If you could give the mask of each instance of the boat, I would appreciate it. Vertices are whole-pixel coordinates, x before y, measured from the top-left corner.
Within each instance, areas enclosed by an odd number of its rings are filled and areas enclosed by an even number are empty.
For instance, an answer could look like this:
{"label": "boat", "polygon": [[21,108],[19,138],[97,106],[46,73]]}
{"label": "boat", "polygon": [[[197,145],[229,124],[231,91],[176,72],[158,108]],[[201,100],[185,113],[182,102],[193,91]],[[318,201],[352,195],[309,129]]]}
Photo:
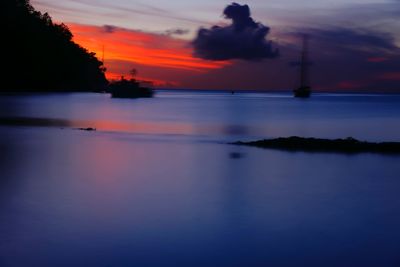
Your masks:
{"label": "boat", "polygon": [[109,86],[109,90],[112,98],[148,98],[152,97],[154,93],[152,89],[148,86],[142,86],[140,82],[134,79],[132,79],[128,80],[123,77],[121,77],[121,79],[117,81],[112,82]]}
{"label": "boat", "polygon": [[303,35],[303,45],[301,53],[301,60],[299,64],[300,66],[300,83],[299,87],[293,90],[294,94],[294,97],[305,98],[306,98],[310,97],[311,93],[311,86],[307,83],[309,83],[308,78],[308,67],[311,63],[308,60],[308,37],[307,35]]}
{"label": "boat", "polygon": [[306,98],[310,97],[311,93],[311,88],[310,86],[306,86],[304,87],[300,87],[294,90],[294,96],[297,97],[302,98]]}

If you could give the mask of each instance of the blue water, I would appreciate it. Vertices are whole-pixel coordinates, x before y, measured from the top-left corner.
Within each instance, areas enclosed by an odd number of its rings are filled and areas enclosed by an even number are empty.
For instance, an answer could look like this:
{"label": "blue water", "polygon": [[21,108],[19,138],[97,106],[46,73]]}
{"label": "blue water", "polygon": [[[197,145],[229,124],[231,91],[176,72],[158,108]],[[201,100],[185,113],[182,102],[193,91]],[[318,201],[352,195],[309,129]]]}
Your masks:
{"label": "blue water", "polygon": [[[193,266],[197,267],[266,266],[399,266],[400,222],[400,157],[375,154],[354,154],[289,152],[229,145],[228,141],[293,135],[338,138],[350,136],[368,141],[400,141],[400,95],[346,95],[320,94],[306,100],[295,99],[285,94],[234,94],[202,92],[198,93],[164,91],[157,93],[155,98],[132,100],[111,99],[107,94],[52,94],[0,97],[0,266]],[[98,130],[90,132],[75,129],[82,127],[94,127]]]}

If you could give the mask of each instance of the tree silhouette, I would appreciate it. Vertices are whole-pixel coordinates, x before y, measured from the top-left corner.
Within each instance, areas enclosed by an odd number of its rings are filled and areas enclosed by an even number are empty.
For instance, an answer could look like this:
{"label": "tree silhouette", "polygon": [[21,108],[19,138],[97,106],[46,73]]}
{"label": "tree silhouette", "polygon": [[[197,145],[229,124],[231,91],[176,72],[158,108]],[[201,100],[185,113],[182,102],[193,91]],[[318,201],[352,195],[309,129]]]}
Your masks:
{"label": "tree silhouette", "polygon": [[0,45],[2,53],[2,63],[3,67],[0,91],[11,91],[15,92],[24,91],[102,91],[107,85],[103,63],[97,59],[95,55],[72,41],[73,35],[65,24],[54,23],[48,13],[43,14],[32,7],[29,0],[1,0],[0,7],[0,21],[4,27]]}

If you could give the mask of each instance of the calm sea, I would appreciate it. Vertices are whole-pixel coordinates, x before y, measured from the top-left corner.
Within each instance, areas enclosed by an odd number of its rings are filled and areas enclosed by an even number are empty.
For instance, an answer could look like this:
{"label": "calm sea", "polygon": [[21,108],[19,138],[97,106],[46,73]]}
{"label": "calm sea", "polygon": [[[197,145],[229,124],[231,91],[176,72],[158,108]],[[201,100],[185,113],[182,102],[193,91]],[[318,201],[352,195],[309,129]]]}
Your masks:
{"label": "calm sea", "polygon": [[[0,97],[0,267],[73,266],[80,267],[143,266],[210,267],[301,266],[400,266],[400,157],[365,153],[355,154],[289,152],[230,145],[226,142],[293,135],[328,138],[352,137],[370,141],[400,141],[400,95],[359,95],[317,94],[309,99],[294,99],[288,94],[188,92],[160,91],[151,99],[114,99],[102,94],[50,94]],[[84,131],[76,129],[92,127],[97,131]]]}

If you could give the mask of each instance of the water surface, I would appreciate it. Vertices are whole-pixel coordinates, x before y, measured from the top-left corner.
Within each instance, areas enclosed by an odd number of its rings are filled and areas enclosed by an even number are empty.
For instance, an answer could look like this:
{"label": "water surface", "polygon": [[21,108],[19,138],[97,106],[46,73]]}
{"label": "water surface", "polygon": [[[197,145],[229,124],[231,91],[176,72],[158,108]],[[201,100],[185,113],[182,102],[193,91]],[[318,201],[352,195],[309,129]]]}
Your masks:
{"label": "water surface", "polygon": [[[400,141],[400,97],[377,95],[317,95],[308,100],[294,99],[285,94],[242,94],[174,92],[159,92],[154,99],[110,99],[108,95],[88,94],[62,94],[15,96],[0,96],[0,266],[258,266],[399,266],[398,246],[400,239],[399,157],[364,153],[355,155],[323,153],[288,152],[227,145],[226,141],[295,135],[334,138],[351,136],[367,141]],[[90,132],[75,130],[80,127],[95,127],[98,131]]]}

